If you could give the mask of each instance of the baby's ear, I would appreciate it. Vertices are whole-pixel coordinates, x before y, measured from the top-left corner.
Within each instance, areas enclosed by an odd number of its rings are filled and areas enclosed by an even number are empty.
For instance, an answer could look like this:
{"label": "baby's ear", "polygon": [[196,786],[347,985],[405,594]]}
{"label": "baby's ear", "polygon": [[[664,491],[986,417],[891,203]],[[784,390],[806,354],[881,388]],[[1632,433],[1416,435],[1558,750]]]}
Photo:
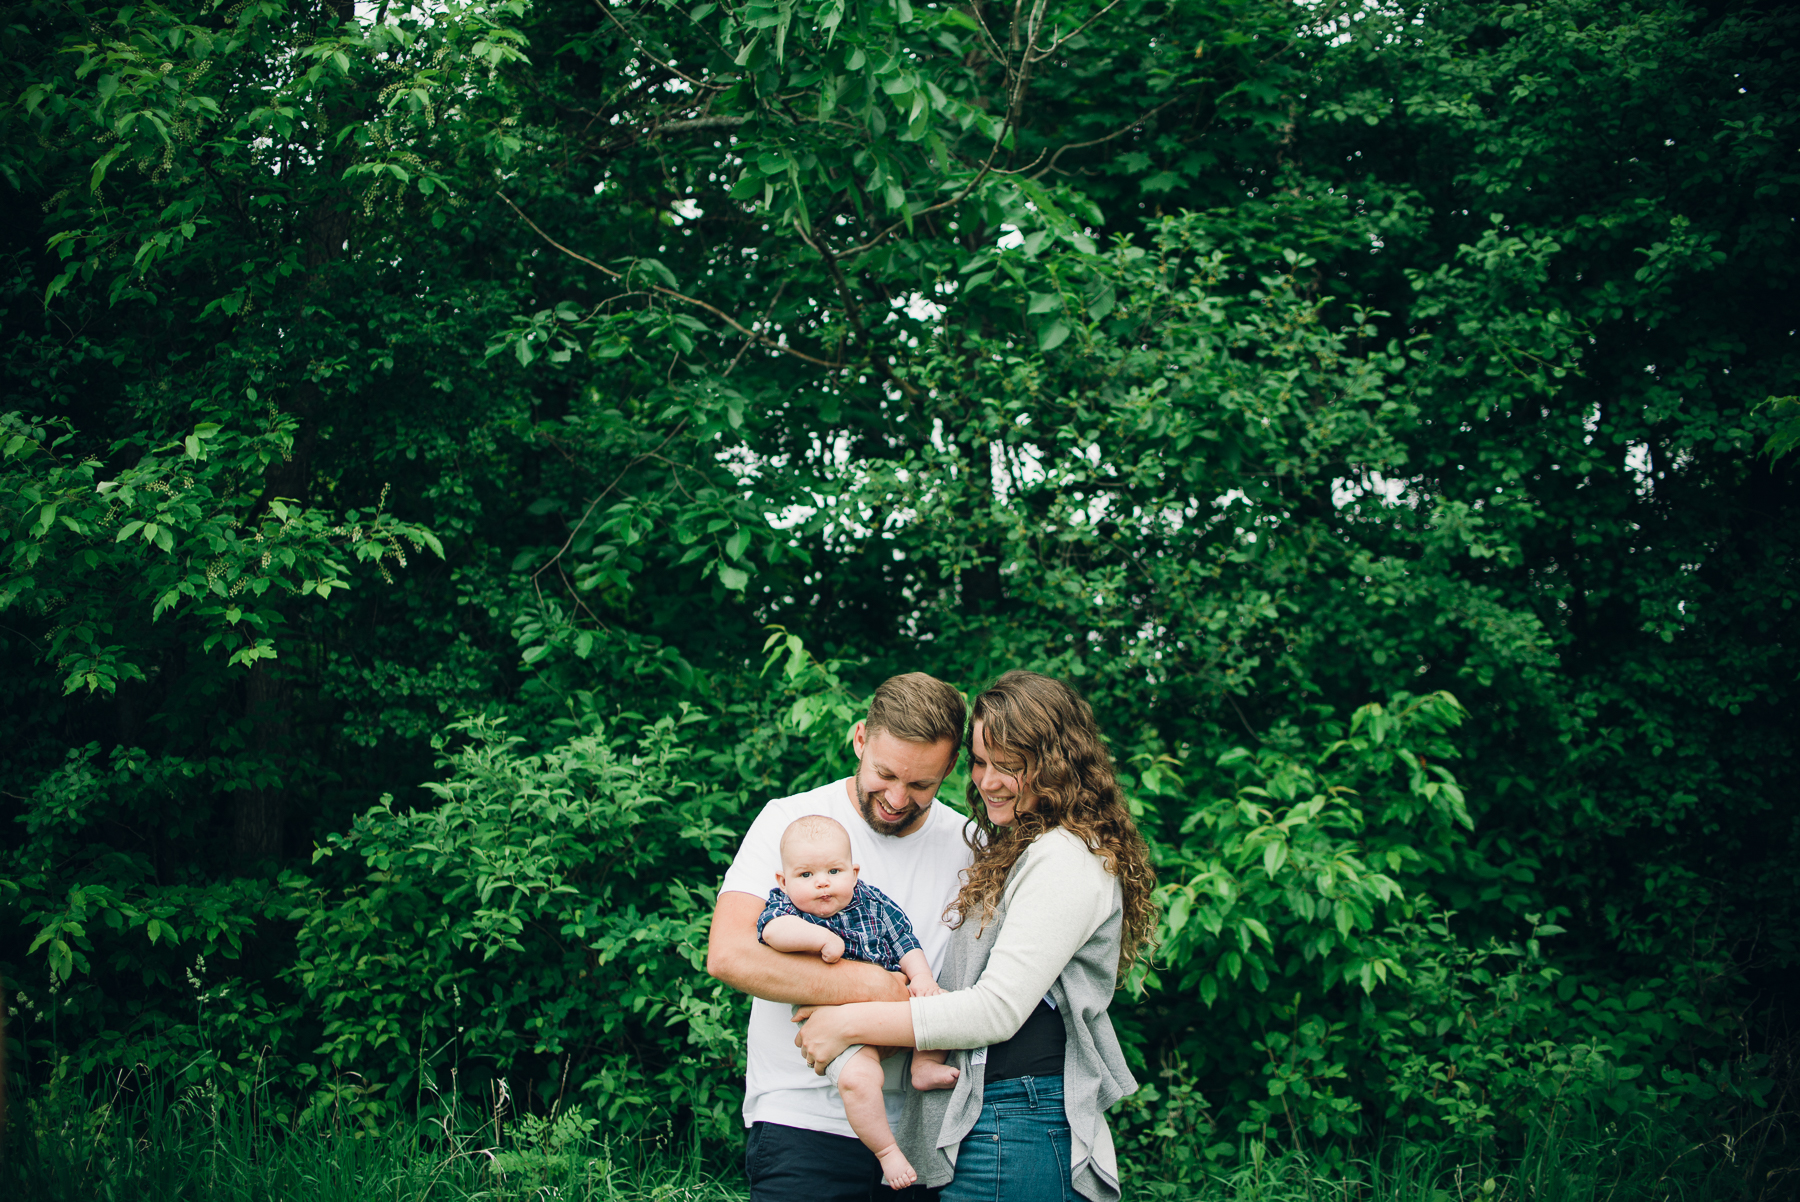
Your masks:
{"label": "baby's ear", "polygon": [[786,891],[785,876],[779,871],[775,874],[775,878],[779,887],[785,892]]}

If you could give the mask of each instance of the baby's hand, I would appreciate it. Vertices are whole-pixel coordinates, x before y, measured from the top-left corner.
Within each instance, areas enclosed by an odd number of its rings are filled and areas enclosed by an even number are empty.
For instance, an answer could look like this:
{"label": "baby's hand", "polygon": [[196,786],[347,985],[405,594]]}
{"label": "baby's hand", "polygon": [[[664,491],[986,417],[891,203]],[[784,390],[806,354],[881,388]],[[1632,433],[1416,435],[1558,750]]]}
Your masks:
{"label": "baby's hand", "polygon": [[820,950],[820,955],[823,962],[827,964],[833,964],[837,962],[844,956],[845,946],[843,939],[835,934],[827,933],[826,942]]}
{"label": "baby's hand", "polygon": [[936,984],[935,980],[927,976],[908,983],[908,992],[911,997],[926,997],[935,996],[946,992]]}

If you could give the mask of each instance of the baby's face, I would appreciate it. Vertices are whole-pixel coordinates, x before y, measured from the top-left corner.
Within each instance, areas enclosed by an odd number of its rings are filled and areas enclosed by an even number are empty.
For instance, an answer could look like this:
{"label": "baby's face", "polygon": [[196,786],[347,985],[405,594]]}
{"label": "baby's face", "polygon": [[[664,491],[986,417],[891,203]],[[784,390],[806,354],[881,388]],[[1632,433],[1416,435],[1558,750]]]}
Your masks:
{"label": "baby's face", "polygon": [[790,849],[784,860],[783,871],[777,874],[778,883],[799,911],[823,918],[832,917],[849,904],[859,873],[858,865],[852,864],[847,840],[830,840],[801,844]]}

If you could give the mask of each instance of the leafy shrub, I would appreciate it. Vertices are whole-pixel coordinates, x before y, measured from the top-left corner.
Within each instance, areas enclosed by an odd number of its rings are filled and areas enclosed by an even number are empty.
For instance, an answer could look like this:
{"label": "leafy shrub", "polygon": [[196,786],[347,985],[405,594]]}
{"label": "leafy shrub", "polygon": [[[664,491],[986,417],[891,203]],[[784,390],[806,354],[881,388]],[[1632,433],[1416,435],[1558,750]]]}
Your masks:
{"label": "leafy shrub", "polygon": [[1719,1034],[1732,1020],[1687,979],[1589,979],[1553,961],[1544,942],[1565,932],[1539,913],[1520,913],[1518,938],[1472,937],[1440,900],[1480,884],[1507,909],[1521,910],[1531,896],[1486,859],[1449,762],[1458,755],[1451,734],[1466,717],[1454,698],[1442,693],[1361,707],[1343,724],[1321,723],[1318,746],[1289,730],[1256,754],[1238,747],[1220,756],[1208,783],[1189,789],[1177,756],[1142,773],[1146,813],[1179,831],[1180,841],[1157,846],[1165,905],[1158,962],[1140,976],[1141,1003],[1123,1010],[1133,1027],[1182,1013],[1182,997],[1197,995],[1209,1018],[1160,1041],[1168,1050],[1121,1112],[1124,1153],[1154,1178],[1194,1181],[1271,1140],[1340,1167],[1349,1150],[1369,1135],[1478,1147],[1495,1139],[1518,1148],[1535,1125],[1568,1114],[1634,1115],[1662,1123],[1673,1111],[1741,1125],[1764,1104],[1771,1085],[1762,1056],[1729,1057]]}
{"label": "leafy shrub", "polygon": [[313,1106],[340,1105],[341,1074],[356,1073],[353,1107],[372,1123],[400,1103],[449,1092],[537,1064],[543,1105],[587,1096],[614,1132],[634,1133],[684,1113],[715,1134],[734,1126],[746,1005],[738,994],[710,980],[703,971],[713,883],[734,850],[740,797],[690,780],[695,754],[679,717],[666,716],[629,734],[613,734],[598,722],[540,754],[526,754],[499,722],[475,718],[452,727],[467,740],[442,760],[449,777],[431,786],[437,805],[403,812],[388,797],[317,854],[358,858],[367,877],[343,891],[323,890],[296,874],[287,878],[300,928],[291,979],[324,1021],[323,1065],[305,1070],[320,1085]]}
{"label": "leafy shrub", "polygon": [[152,840],[121,847],[120,832],[156,829],[162,837],[178,837],[195,824],[193,797],[203,785],[193,763],[177,756],[154,757],[139,748],[120,747],[105,755],[90,744],[70,750],[61,765],[38,783],[20,820],[24,835],[9,852],[11,875],[0,879],[0,901],[14,906],[31,938],[26,950],[41,956],[42,972],[30,982],[12,980],[17,994],[10,1036],[24,1048],[50,1049],[54,1073],[77,1080],[102,1069],[141,1068],[195,1082],[223,1079],[247,1090],[262,1061],[287,1054],[299,1015],[269,977],[245,964],[260,961],[286,907],[276,882],[253,876],[209,882],[159,870]]}

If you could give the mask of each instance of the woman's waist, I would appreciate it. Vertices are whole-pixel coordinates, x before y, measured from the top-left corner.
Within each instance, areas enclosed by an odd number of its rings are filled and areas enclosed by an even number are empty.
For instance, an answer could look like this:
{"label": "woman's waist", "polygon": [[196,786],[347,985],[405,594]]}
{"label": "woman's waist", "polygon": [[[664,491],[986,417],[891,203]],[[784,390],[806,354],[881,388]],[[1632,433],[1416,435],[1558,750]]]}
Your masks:
{"label": "woman's waist", "polygon": [[984,1084],[982,1090],[982,1105],[1025,1106],[1062,1105],[1064,1094],[1064,1080],[1062,1074],[1043,1076],[1022,1076]]}

